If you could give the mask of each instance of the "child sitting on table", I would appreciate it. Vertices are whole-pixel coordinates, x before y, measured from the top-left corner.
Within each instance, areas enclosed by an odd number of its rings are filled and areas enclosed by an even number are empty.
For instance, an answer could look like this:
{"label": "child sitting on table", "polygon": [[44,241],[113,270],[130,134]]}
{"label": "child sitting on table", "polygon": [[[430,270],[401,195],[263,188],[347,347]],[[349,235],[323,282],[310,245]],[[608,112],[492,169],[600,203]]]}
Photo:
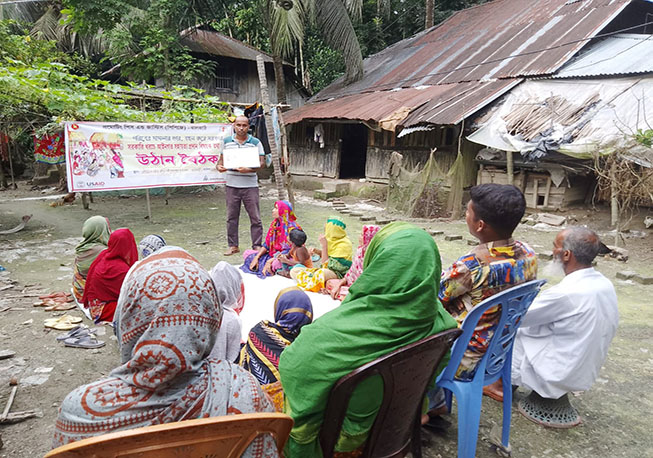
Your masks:
{"label": "child sitting on table", "polygon": [[289,271],[296,266],[301,266],[310,268],[313,267],[310,254],[305,245],[307,238],[306,234],[301,229],[292,229],[289,234],[289,238],[291,245],[291,249],[287,255],[283,254],[279,255],[277,259],[282,263],[283,268],[276,273],[285,277],[290,277]]}

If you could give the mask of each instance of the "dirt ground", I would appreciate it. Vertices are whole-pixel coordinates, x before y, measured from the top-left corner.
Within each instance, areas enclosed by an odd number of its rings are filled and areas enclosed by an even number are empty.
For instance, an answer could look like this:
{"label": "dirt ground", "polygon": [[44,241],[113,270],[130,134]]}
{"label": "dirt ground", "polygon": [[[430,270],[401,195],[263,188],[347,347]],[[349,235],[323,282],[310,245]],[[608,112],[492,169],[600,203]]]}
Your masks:
{"label": "dirt ground", "polygon": [[[146,207],[144,196],[122,196],[97,193],[90,211],[83,209],[79,199],[73,205],[50,208],[52,191],[30,191],[27,182],[19,182],[19,189],[1,192],[0,197],[0,231],[17,225],[22,215],[32,214],[32,219],[23,231],[10,235],[0,235],[0,265],[7,270],[0,273],[0,287],[14,281],[14,286],[0,292],[0,348],[16,351],[16,357],[0,361],[0,410],[4,407],[10,391],[8,380],[15,374],[21,381],[12,412],[36,408],[42,413],[38,418],[0,427],[4,447],[0,451],[0,457],[39,457],[49,450],[59,403],[72,388],[107,375],[118,362],[117,343],[110,328],[102,329],[107,346],[96,350],[65,348],[55,340],[58,331],[49,332],[42,325],[50,313],[33,307],[34,296],[42,291],[69,290],[75,244],[79,243],[82,222],[91,215],[100,214],[109,218],[112,228],[129,227],[138,240],[149,233],[157,233],[165,237],[168,243],[185,247],[208,269],[224,257],[220,254],[226,246],[224,191],[220,189],[191,194],[187,193],[173,194],[167,205],[164,196],[152,196],[152,221],[145,219]],[[631,256],[627,263],[600,258],[597,268],[615,282],[619,299],[620,326],[599,379],[590,391],[573,396],[572,401],[582,415],[584,424],[571,430],[546,429],[529,422],[513,408],[511,438],[512,456],[517,458],[544,457],[653,457],[650,439],[650,423],[653,400],[650,390],[653,367],[653,285],[646,286],[614,278],[619,270],[631,270],[648,275],[652,275],[653,245],[651,232],[635,224],[632,228],[642,232],[624,240]],[[468,250],[468,235],[464,221],[415,221],[419,226],[464,236],[461,241],[445,241],[443,235],[435,236],[445,266]],[[327,217],[335,213],[329,204],[312,200],[309,193],[299,196],[296,212],[311,241],[315,241]],[[423,434],[423,454],[428,458],[456,456],[456,407],[449,420],[454,424],[445,435]],[[477,453],[479,457],[495,456],[488,440],[492,426],[501,424],[501,404],[484,397]],[[520,225],[515,236],[528,242],[539,252],[549,251],[558,228]],[[577,224],[587,224],[607,238],[607,212],[578,208],[565,212]],[[261,200],[264,225],[269,221],[275,190],[264,186]],[[366,213],[383,215],[382,209],[353,198],[344,198],[348,204]],[[359,219],[344,214],[351,240],[356,241],[362,225]],[[241,221],[241,249],[249,242],[248,221],[244,212]]]}

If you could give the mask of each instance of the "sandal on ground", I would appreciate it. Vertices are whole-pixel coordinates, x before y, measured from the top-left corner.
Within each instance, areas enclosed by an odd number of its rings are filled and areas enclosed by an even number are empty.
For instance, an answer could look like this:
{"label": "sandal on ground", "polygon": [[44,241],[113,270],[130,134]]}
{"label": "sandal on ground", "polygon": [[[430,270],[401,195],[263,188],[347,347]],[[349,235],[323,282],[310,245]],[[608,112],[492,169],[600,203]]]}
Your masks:
{"label": "sandal on ground", "polygon": [[106,342],[98,341],[92,334],[82,335],[83,336],[69,338],[64,341],[64,345],[68,347],[91,349],[99,348],[104,346]]}
{"label": "sandal on ground", "polygon": [[73,303],[63,303],[59,302],[54,305],[45,308],[44,310],[47,311],[65,311],[70,310],[76,308],[76,305]]}
{"label": "sandal on ground", "polygon": [[91,332],[89,328],[82,324],[76,326],[70,331],[56,337],[56,341],[63,341],[67,339],[75,337],[79,337],[83,335],[87,335]]}
{"label": "sandal on ground", "polygon": [[225,256],[230,256],[240,252],[239,247],[230,247],[222,254]]}
{"label": "sandal on ground", "polygon": [[44,325],[46,328],[50,328],[58,330],[62,330],[66,331],[71,330],[76,327],[76,325],[82,322],[81,318],[68,315],[64,315],[60,317],[48,319],[44,321]]}
{"label": "sandal on ground", "polygon": [[55,292],[47,295],[43,295],[39,296],[39,299],[53,299],[59,297],[71,297],[71,295],[72,294],[61,291],[59,292]]}
{"label": "sandal on ground", "polygon": [[58,304],[59,303],[54,300],[49,298],[46,298],[33,303],[34,308],[35,307],[50,307],[54,306]]}

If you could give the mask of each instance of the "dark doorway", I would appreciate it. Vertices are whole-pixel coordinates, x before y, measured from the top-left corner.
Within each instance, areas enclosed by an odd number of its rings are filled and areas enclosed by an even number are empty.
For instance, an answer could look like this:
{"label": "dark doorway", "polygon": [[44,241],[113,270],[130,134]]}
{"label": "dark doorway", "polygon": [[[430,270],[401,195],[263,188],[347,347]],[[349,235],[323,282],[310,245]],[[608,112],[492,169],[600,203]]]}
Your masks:
{"label": "dark doorway", "polygon": [[342,124],[341,149],[339,175],[340,178],[364,178],[365,176],[367,141],[368,132],[367,127],[361,124]]}

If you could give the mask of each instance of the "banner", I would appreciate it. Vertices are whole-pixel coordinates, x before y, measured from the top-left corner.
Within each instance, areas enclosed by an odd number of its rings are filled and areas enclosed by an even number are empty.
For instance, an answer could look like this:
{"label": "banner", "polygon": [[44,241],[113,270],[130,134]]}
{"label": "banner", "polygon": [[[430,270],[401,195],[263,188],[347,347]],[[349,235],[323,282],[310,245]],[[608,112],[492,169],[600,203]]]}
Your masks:
{"label": "banner", "polygon": [[232,133],[232,124],[157,124],[135,123],[67,122],[65,128],[66,166],[69,192],[103,191],[147,188],[167,186],[185,186],[219,184],[225,184],[224,176],[216,168],[224,138]]}

